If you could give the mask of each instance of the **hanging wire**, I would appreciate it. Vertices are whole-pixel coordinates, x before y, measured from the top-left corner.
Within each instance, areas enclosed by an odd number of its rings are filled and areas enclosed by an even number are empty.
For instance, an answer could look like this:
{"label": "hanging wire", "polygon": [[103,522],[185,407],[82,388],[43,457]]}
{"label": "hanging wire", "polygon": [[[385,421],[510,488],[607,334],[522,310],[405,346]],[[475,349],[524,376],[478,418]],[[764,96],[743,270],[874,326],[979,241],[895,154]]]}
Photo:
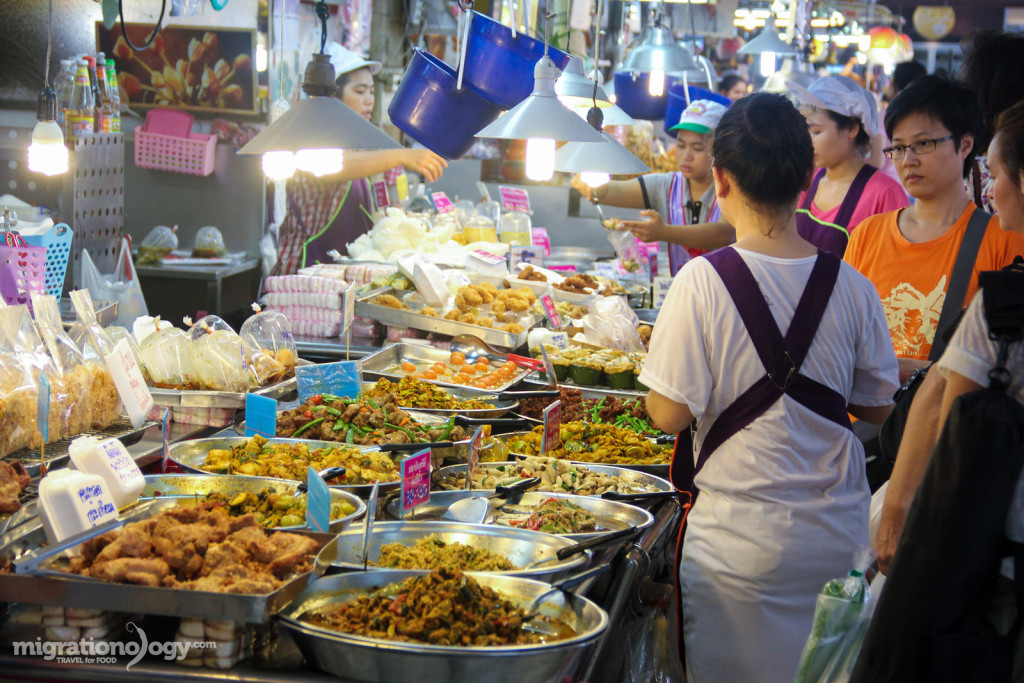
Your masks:
{"label": "hanging wire", "polygon": [[49,0],[48,34],[47,39],[47,44],[46,59],[44,73],[44,86],[49,89],[49,74],[51,57],[52,43],[52,36],[53,0]]}
{"label": "hanging wire", "polygon": [[326,0],[320,0],[315,7],[315,13],[321,24],[320,54],[324,54],[324,52],[327,40],[327,21],[329,17],[329,9],[325,1]]}
{"label": "hanging wire", "polygon": [[121,23],[122,34],[127,44],[135,51],[144,51],[150,47],[158,34],[165,16],[166,4],[166,0],[162,0],[160,14],[156,24],[144,45],[140,46],[134,45],[127,34],[123,12],[123,0],[118,0],[118,10]]}

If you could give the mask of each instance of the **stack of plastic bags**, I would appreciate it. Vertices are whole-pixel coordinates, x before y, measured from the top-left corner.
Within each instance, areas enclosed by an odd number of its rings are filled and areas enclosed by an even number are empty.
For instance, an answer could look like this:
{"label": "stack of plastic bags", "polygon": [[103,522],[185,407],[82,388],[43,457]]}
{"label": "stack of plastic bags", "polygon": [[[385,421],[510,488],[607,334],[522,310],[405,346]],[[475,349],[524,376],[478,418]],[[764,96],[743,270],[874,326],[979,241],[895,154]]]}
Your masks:
{"label": "stack of plastic bags", "polygon": [[344,317],[342,294],[349,288],[349,284],[342,279],[296,274],[298,275],[272,276],[265,279],[266,293],[264,299],[269,309],[279,311],[289,319],[293,333],[316,337],[330,337],[339,335],[343,329]]}

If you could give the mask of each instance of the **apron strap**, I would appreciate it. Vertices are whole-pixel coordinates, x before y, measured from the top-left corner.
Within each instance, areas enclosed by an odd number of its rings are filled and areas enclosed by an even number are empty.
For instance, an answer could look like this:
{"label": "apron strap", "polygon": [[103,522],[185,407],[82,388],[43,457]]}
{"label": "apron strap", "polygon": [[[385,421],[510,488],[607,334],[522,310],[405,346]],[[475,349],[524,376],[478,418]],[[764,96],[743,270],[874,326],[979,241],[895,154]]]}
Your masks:
{"label": "apron strap", "polygon": [[877,170],[876,168],[869,164],[864,164],[853,181],[841,205],[833,222],[839,225],[845,226],[848,229],[855,226],[850,225],[853,214],[862,196],[867,183]]}
{"label": "apron strap", "polygon": [[818,188],[820,182],[826,172],[824,168],[820,168],[814,175],[811,186],[809,188],[805,193],[803,199],[798,208],[803,209],[810,209]]}

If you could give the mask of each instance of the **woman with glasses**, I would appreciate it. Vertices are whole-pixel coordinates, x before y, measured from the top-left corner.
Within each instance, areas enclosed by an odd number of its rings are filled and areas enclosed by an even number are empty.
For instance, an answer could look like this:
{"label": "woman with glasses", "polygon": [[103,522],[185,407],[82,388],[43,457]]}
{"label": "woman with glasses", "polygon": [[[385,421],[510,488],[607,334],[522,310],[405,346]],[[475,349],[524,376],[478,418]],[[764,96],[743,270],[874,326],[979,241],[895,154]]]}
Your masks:
{"label": "woman with glasses", "polygon": [[909,204],[907,194],[896,180],[866,162],[872,137],[878,134],[878,115],[874,96],[851,79],[839,74],[818,79],[807,89],[795,83],[788,84],[800,105],[800,109],[806,120],[814,148],[814,163],[818,169],[808,190],[802,194],[797,211],[797,228],[802,237],[818,247],[842,257],[848,244],[850,230],[867,217],[905,207]]}
{"label": "woman with glasses", "polygon": [[[912,206],[865,219],[853,232],[844,259],[873,281],[884,306],[903,381],[916,369],[927,366],[933,343],[942,338],[938,326],[956,259],[968,233],[975,205],[964,189],[963,181],[972,165],[976,140],[982,128],[982,112],[975,94],[964,85],[936,76],[926,76],[913,81],[893,99],[886,112],[885,127],[892,144],[883,152],[894,161],[904,189],[916,200]],[[969,303],[977,289],[977,272],[999,269],[1024,252],[1024,236],[1003,232],[996,219],[986,214],[975,219],[972,231],[981,240],[966,287],[963,305]]]}

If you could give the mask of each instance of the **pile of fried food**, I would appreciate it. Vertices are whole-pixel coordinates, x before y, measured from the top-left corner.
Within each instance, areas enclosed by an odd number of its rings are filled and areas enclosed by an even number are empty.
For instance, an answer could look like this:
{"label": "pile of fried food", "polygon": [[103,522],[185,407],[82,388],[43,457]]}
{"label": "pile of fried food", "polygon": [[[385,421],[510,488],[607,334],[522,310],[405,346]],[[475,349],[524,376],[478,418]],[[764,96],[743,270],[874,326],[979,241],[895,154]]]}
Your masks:
{"label": "pile of fried food", "polygon": [[[628,494],[654,491],[656,487],[640,482],[630,481],[621,475],[611,475],[594,472],[586,467],[566,460],[544,457],[528,457],[522,460],[505,463],[482,463],[475,469],[471,486],[474,489],[493,489],[533,477],[539,477],[542,481],[530,491],[556,493],[570,493],[578,495],[600,495],[610,490]],[[442,484],[446,488],[461,490],[465,488],[466,474],[461,472]]]}
{"label": "pile of fried food", "polygon": [[[455,293],[453,306],[445,312],[428,305],[417,311],[422,315],[500,330],[517,335],[524,331],[524,327],[519,321],[520,316],[528,312],[537,300],[536,295],[526,287],[515,290],[504,289],[500,290],[488,282],[461,286]],[[373,298],[370,303],[398,310],[411,311],[408,305],[391,294],[380,294]]]}
{"label": "pile of fried food", "polygon": [[22,463],[15,461],[9,462],[0,460],[0,513],[12,513],[21,508],[20,497],[25,488],[30,484],[31,478]]}
{"label": "pile of fried food", "polygon": [[368,563],[374,566],[398,569],[428,570],[444,567],[458,567],[466,571],[505,571],[516,568],[507,558],[485,549],[471,546],[456,542],[448,543],[434,534],[416,540],[412,547],[398,543],[382,544],[378,559]]}
{"label": "pile of fried food", "polygon": [[105,581],[211,592],[249,594],[267,594],[282,586],[286,581],[311,569],[311,558],[318,550],[318,543],[309,537],[285,532],[266,533],[252,514],[231,519],[223,506],[198,505],[189,507],[176,507],[142,521],[131,523],[85,542],[64,571]]}
{"label": "pile of fried food", "polygon": [[[646,465],[671,463],[672,447],[656,444],[632,430],[605,423],[595,424],[579,421],[562,423],[560,430],[561,442],[559,447],[544,454],[549,457],[574,461],[622,465]],[[510,452],[527,455],[541,455],[543,426],[537,426],[530,432],[505,438]]]}
{"label": "pile of fried food", "polygon": [[535,270],[532,265],[526,265],[515,277],[520,280],[542,282],[547,282],[547,277],[542,272]]}
{"label": "pile of fried food", "polygon": [[[259,524],[265,528],[294,527],[305,525],[306,498],[279,492],[274,487],[267,487],[258,492],[246,491],[240,492],[230,497],[216,491],[208,493],[203,500],[211,506],[225,506],[230,516],[235,517],[249,514],[253,515]],[[356,508],[347,501],[331,502],[329,519],[334,520],[343,518],[355,512]]]}
{"label": "pile of fried food", "polygon": [[365,397],[381,402],[389,400],[404,408],[456,410],[471,410],[493,408],[491,404],[485,401],[471,398],[461,399],[433,384],[410,376],[404,376],[397,382],[393,382],[386,378],[379,379],[374,386],[363,393]]}
{"label": "pile of fried food", "polygon": [[601,296],[611,296],[622,292],[617,292],[607,282],[603,282],[588,274],[583,273],[569,276],[565,278],[562,282],[552,285],[556,289],[573,294],[584,295],[597,294]]}
{"label": "pile of fried food", "polygon": [[315,626],[354,635],[387,640],[426,643],[443,646],[497,646],[535,643],[541,641],[541,636],[523,628],[525,611],[494,590],[482,585],[459,568],[436,568],[428,575],[409,578],[397,585],[385,587],[372,594],[314,609],[300,615],[299,619]]}
{"label": "pile of fried food", "polygon": [[396,405],[394,397],[389,396],[379,403],[372,398],[352,399],[323,394],[313,396],[297,408],[280,413],[277,418],[276,432],[277,436],[341,442],[357,445],[424,443],[458,441],[467,438],[463,428],[454,424],[454,416],[443,424],[421,424]]}
{"label": "pile of fried food", "polygon": [[201,469],[218,474],[240,474],[302,481],[306,480],[309,466],[318,471],[332,467],[346,467],[345,477],[329,480],[330,485],[360,485],[393,482],[399,479],[398,468],[387,454],[345,446],[311,449],[304,443],[278,443],[268,444],[264,437],[257,435],[247,441],[230,449],[214,449],[209,451]]}

